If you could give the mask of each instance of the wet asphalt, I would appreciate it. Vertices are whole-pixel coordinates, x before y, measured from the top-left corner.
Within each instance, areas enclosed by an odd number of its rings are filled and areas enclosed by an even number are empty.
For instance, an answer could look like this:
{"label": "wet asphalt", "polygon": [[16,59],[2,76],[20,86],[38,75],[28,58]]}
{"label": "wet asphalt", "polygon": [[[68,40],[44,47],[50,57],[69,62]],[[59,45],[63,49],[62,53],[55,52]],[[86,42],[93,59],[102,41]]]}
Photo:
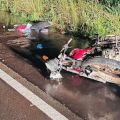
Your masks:
{"label": "wet asphalt", "polygon": [[50,118],[41,111],[39,110],[27,100],[22,96],[19,94],[8,85],[0,79],[0,120],[34,120],[32,119],[37,120],[51,120]]}
{"label": "wet asphalt", "polygon": [[[1,44],[2,43],[0,47],[0,57],[2,62],[17,72],[21,75],[26,78],[35,85],[60,102],[70,109],[73,112],[85,120],[119,120],[120,114],[119,115],[120,107],[120,87],[116,85],[107,83],[107,84],[102,83],[98,82],[88,79],[79,76],[65,71],[62,71],[63,78],[60,82],[58,81],[53,81],[49,79],[45,76],[44,69],[44,64],[39,61],[38,63],[38,59],[35,58],[33,48],[32,50],[24,48],[17,47],[13,45],[12,47],[7,45],[5,41],[12,39],[10,40],[12,40],[16,38],[16,36],[12,37],[8,36],[6,39],[5,36],[0,37]],[[68,39],[68,38],[61,36],[59,40],[53,35],[51,39],[53,39],[52,43],[48,40],[44,40],[42,37],[39,42],[43,44],[48,48],[48,46],[54,46],[56,49],[56,55],[58,54],[61,47]],[[31,46],[35,47],[35,44],[38,43],[38,40],[32,43]],[[3,37],[4,37],[4,42],[2,38]],[[79,44],[75,43],[73,43],[77,45]],[[65,41],[61,42],[60,40]],[[57,41],[56,43],[53,41]],[[31,51],[33,52],[29,52],[29,50]],[[49,38],[49,36],[46,37]]]}

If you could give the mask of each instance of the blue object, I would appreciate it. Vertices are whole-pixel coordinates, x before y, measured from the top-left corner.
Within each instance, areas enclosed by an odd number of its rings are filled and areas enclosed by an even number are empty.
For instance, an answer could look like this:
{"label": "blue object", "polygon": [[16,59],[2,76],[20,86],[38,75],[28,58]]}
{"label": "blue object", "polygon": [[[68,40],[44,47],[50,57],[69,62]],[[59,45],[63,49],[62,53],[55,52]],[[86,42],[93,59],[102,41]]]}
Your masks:
{"label": "blue object", "polygon": [[36,48],[39,49],[43,49],[44,48],[42,44],[37,44]]}

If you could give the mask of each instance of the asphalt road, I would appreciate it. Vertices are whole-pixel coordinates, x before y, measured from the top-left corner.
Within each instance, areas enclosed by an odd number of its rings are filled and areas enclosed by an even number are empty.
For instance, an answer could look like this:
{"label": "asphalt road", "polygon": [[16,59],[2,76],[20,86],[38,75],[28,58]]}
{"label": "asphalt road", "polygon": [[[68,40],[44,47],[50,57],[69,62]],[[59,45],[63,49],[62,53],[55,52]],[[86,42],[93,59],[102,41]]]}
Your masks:
{"label": "asphalt road", "polygon": [[51,120],[50,118],[41,111],[39,110],[27,100],[17,92],[4,82],[0,79],[0,120]]}

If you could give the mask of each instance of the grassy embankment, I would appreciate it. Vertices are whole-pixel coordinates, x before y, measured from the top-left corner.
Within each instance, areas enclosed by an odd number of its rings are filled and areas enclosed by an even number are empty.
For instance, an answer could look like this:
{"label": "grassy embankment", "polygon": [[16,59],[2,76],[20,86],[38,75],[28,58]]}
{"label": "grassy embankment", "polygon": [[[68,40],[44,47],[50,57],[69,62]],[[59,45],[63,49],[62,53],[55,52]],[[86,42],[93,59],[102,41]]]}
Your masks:
{"label": "grassy embankment", "polygon": [[3,10],[11,12],[11,14],[18,16],[22,16],[26,21],[28,20],[32,21],[33,20],[48,20],[53,22],[55,28],[57,28],[62,31],[63,30],[71,32],[76,33],[87,36],[89,36],[97,33],[103,36],[109,34],[116,34],[116,35],[120,34],[120,4],[119,0],[100,0],[100,3],[99,0],[0,0],[0,8]]}

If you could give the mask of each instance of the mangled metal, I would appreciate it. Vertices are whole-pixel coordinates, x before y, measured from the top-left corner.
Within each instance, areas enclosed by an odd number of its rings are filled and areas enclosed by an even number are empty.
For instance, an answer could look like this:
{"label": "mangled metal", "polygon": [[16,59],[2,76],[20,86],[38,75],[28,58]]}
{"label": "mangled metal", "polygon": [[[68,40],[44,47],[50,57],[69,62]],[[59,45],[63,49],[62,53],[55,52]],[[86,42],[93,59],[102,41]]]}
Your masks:
{"label": "mangled metal", "polygon": [[[53,62],[52,67],[55,66],[55,69],[51,69],[49,62],[47,60],[47,67],[50,71],[50,78],[52,73],[52,79],[54,75],[57,76],[57,74],[61,75],[61,70],[63,69],[65,70],[79,75],[85,77],[98,81],[105,83],[108,82],[119,84],[120,84],[120,76],[119,78],[120,72],[120,49],[118,40],[115,39],[113,43],[112,41],[112,48],[103,49],[102,46],[106,44],[107,40],[107,38],[105,44],[100,44],[100,42],[98,39],[96,43],[97,43],[94,47],[85,49],[76,48],[72,50],[72,52],[68,55],[66,55],[66,51],[67,51],[69,47],[69,43],[73,40],[71,39],[70,39],[67,44],[64,45],[62,49],[57,59],[56,57],[57,62],[54,62],[54,59]],[[95,56],[96,49],[99,49],[98,52],[102,51],[102,54]],[[110,40],[108,38],[108,45]],[[52,60],[49,61],[52,62]],[[88,56],[90,57],[87,57]],[[56,80],[56,77],[55,78]]]}

